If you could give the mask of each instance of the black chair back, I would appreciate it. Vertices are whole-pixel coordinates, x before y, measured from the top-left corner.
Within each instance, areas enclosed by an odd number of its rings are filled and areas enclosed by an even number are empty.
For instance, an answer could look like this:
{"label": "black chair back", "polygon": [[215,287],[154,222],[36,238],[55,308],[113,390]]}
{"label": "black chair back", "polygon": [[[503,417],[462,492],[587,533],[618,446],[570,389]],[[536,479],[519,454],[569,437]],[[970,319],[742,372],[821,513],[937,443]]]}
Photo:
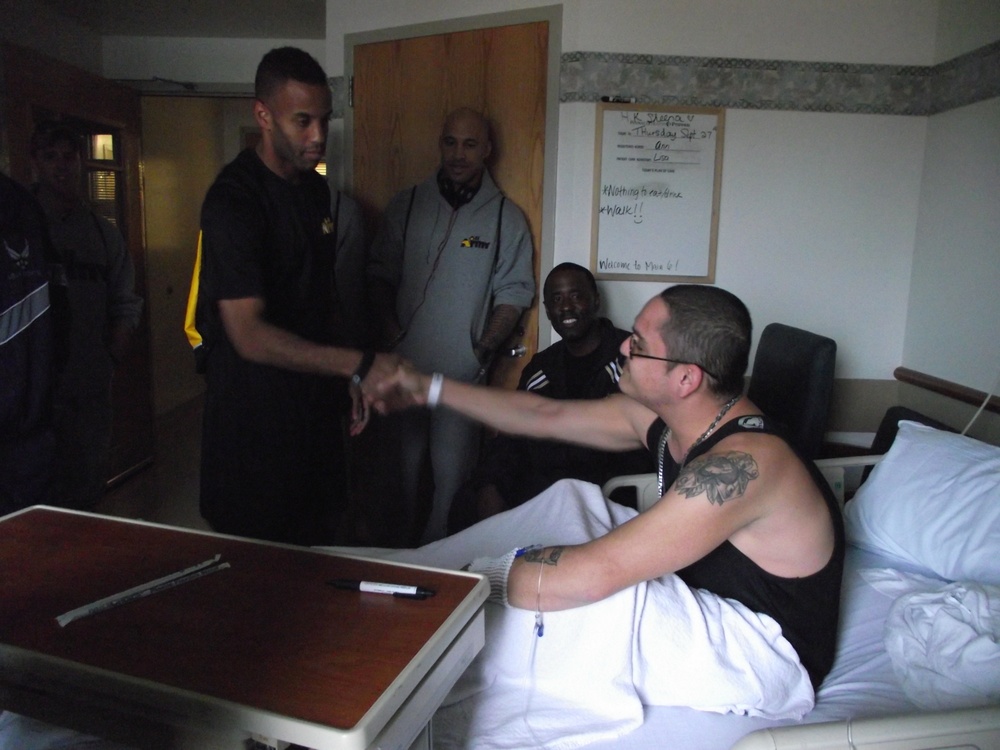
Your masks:
{"label": "black chair back", "polygon": [[837,344],[833,339],[779,323],[771,323],[763,329],[754,362],[747,395],[766,415],[783,424],[792,442],[802,453],[805,458],[812,460],[819,456],[826,430],[833,386]]}

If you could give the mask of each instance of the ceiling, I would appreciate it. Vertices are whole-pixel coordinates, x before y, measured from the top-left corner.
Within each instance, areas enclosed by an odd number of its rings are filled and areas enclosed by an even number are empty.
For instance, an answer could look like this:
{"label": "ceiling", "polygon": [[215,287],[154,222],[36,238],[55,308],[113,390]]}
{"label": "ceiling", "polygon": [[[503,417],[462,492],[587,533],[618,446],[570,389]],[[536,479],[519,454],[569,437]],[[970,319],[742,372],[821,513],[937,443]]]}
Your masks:
{"label": "ceiling", "polygon": [[143,36],[298,39],[323,39],[326,35],[326,0],[140,0],[36,0],[44,3],[57,12],[103,36]]}

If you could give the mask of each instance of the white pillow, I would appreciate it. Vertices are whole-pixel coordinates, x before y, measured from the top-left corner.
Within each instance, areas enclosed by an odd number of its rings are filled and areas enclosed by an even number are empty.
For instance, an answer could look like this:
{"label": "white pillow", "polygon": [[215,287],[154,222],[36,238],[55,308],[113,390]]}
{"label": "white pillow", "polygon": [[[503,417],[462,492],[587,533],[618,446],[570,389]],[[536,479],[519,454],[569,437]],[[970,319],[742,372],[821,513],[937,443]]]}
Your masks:
{"label": "white pillow", "polygon": [[924,567],[948,580],[1000,584],[1000,448],[964,436],[937,430],[911,421],[900,421],[898,433],[889,451],[845,508],[847,539],[860,547],[891,555]]}

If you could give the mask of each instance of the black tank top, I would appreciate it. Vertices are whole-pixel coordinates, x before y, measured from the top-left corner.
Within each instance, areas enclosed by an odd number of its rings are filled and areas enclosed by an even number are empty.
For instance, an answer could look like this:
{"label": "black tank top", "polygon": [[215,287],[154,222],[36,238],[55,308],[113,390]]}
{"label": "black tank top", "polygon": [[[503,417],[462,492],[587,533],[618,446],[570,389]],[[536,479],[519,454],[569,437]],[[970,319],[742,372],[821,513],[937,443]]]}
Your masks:
{"label": "black tank top", "polygon": [[[845,550],[843,519],[837,502],[828,484],[812,461],[804,460],[796,451],[825,497],[835,530],[835,546],[830,560],[819,572],[800,578],[783,578],[765,571],[727,540],[707,555],[676,573],[691,587],[705,589],[723,597],[737,600],[756,612],[769,615],[781,625],[783,635],[795,649],[813,684],[817,689],[832,666],[836,645],[841,581]],[[691,451],[686,463],[705,453],[722,440],[735,433],[750,432],[776,435],[788,443],[787,437],[770,420],[760,414],[733,419]],[[664,463],[664,487],[672,486],[682,468],[665,450]],[[647,444],[654,454],[666,425],[658,418],[648,430]]]}

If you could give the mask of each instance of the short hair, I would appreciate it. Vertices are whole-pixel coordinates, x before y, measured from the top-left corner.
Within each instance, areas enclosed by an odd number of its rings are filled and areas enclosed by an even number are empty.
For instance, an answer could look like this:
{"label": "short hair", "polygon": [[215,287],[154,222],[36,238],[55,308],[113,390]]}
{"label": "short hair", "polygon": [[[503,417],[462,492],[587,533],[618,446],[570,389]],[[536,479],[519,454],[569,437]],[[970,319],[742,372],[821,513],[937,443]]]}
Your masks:
{"label": "short hair", "polygon": [[72,127],[64,122],[56,120],[46,120],[37,124],[30,139],[29,152],[33,158],[41,151],[62,143],[69,144],[77,155],[83,156],[83,140],[79,133]]}
{"label": "short hair", "polygon": [[257,68],[255,79],[255,97],[264,102],[289,80],[312,85],[329,85],[326,73],[316,60],[308,53],[296,47],[287,46],[273,49],[264,55]]}
{"label": "short hair", "polygon": [[[570,271],[577,272],[584,275],[587,279],[591,290],[598,295],[598,290],[596,280],[591,271],[585,267],[572,262],[563,262],[552,269],[546,278],[546,284],[553,274],[558,271]],[[543,286],[543,294],[544,292],[544,284]]]}
{"label": "short hair", "polygon": [[721,396],[734,396],[743,392],[744,376],[748,366],[752,331],[751,315],[743,302],[733,294],[721,288],[694,284],[683,284],[667,288],[659,295],[669,308],[668,320],[660,331],[669,355],[674,358],[699,364],[708,375],[710,391]]}
{"label": "short hair", "polygon": [[486,139],[494,149],[496,145],[494,127],[492,121],[487,116],[477,109],[467,106],[461,106],[450,112],[445,118],[442,124],[442,138],[450,122],[461,117],[470,117],[477,120],[485,131]]}

